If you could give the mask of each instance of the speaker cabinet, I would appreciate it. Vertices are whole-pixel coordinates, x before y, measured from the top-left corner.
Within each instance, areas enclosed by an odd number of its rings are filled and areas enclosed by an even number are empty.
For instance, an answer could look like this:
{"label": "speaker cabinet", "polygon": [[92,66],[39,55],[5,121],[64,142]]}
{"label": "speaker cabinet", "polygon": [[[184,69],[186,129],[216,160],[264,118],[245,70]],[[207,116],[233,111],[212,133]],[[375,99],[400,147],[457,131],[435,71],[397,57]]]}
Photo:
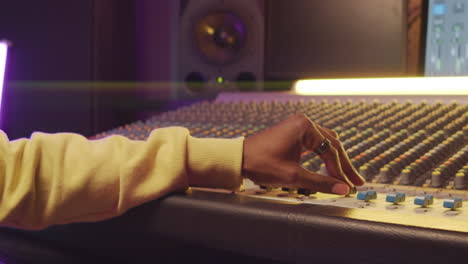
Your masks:
{"label": "speaker cabinet", "polygon": [[260,83],[263,79],[264,57],[264,34],[265,30],[264,21],[264,1],[244,0],[229,1],[225,0],[187,0],[179,2],[179,20],[176,38],[177,44],[177,51],[174,56],[175,60],[173,73],[176,84],[174,91],[177,97],[203,97],[212,95],[222,91],[249,91],[261,89]]}

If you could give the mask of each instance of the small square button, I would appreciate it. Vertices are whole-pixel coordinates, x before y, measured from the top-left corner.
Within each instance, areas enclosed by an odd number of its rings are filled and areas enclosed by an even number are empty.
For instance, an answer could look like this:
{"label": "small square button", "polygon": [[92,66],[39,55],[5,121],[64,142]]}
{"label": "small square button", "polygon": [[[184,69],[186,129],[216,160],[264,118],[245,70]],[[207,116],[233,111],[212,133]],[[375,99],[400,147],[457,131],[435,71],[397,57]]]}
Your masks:
{"label": "small square button", "polygon": [[438,4],[434,4],[433,9],[433,14],[437,16],[441,16],[445,15],[446,11],[446,5],[442,3],[436,3]]}
{"label": "small square button", "polygon": [[454,8],[454,13],[458,14],[460,13],[464,13],[465,9],[465,4],[462,2],[457,2],[459,3],[455,3]]}

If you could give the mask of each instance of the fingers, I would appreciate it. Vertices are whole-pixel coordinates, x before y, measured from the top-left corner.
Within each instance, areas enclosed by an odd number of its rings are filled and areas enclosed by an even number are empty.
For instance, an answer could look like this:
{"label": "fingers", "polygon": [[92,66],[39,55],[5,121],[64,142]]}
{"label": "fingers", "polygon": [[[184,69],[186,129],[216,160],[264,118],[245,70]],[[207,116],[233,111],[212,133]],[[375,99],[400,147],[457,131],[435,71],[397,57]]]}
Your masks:
{"label": "fingers", "polygon": [[325,127],[319,126],[318,126],[319,128],[324,130],[334,138],[338,140],[339,140],[339,135],[334,131]]}
{"label": "fingers", "polygon": [[329,148],[325,153],[321,155],[321,157],[324,162],[328,172],[331,176],[342,181],[346,182],[349,186],[354,187],[354,184],[349,180],[342,167],[340,157],[338,151],[333,145],[334,144],[330,143],[331,144]]}
{"label": "fingers", "polygon": [[350,190],[350,186],[344,182],[332,177],[323,175],[309,171],[300,166],[294,162],[289,163],[278,163],[278,169],[272,173],[264,176],[258,175],[255,177],[251,178],[256,184],[268,186],[276,188],[279,187],[300,188],[309,190],[313,192],[318,192],[342,195],[347,195]]}
{"label": "fingers", "polygon": [[346,195],[350,192],[350,187],[345,183],[339,180],[332,177],[321,175],[307,170],[301,167],[298,167],[298,187],[325,193],[329,193],[342,195]]}
{"label": "fingers", "polygon": [[318,126],[317,127],[321,132],[321,133],[329,139],[331,143],[337,151],[340,163],[343,170],[346,175],[351,182],[355,185],[361,186],[366,182],[362,177],[356,170],[352,164],[343,146],[336,136],[335,132],[329,129]]}
{"label": "fingers", "polygon": [[347,183],[351,186],[356,185],[361,186],[366,182],[359,174],[353,166],[347,154],[338,138],[338,134],[330,129],[321,127],[322,126],[317,125],[308,118],[308,128],[303,140],[305,147],[311,150],[315,149],[322,143],[325,138],[331,142],[329,150],[322,155],[321,156],[325,164],[330,175]]}
{"label": "fingers", "polygon": [[347,183],[349,186],[354,187],[354,182],[350,181],[345,173],[342,168],[342,164],[340,160],[340,154],[335,145],[336,142],[332,142],[338,140],[332,136],[328,133],[322,133],[319,126],[315,125],[312,121],[309,120],[306,133],[304,134],[303,143],[306,148],[312,150],[317,149],[324,140],[328,139],[331,143],[327,151],[321,155],[321,157],[325,164],[328,172],[331,176],[342,181]]}

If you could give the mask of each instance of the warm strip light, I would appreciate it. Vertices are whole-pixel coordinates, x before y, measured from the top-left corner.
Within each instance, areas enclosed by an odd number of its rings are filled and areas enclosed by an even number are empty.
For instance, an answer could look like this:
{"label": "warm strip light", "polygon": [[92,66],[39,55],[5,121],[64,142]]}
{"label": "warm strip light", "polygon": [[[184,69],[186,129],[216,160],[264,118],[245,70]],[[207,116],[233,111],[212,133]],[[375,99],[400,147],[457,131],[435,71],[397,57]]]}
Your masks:
{"label": "warm strip light", "polygon": [[419,78],[382,78],[360,79],[341,79],[299,80],[294,85],[294,89],[297,94],[304,95],[347,95],[345,96],[354,95],[468,95],[468,77],[423,77]]}
{"label": "warm strip light", "polygon": [[3,89],[5,76],[5,72],[7,57],[7,53],[8,45],[6,41],[0,41],[0,108],[1,110],[2,97],[3,93]]}

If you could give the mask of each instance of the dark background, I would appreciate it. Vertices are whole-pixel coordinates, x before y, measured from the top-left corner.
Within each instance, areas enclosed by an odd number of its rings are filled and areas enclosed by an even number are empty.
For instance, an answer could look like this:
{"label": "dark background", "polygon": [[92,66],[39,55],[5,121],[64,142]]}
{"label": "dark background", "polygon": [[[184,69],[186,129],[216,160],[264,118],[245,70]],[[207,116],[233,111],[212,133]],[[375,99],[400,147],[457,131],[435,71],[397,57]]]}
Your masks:
{"label": "dark background", "polygon": [[[97,85],[89,85],[89,81],[135,81],[135,10],[134,1],[90,0],[71,1],[53,0],[35,1],[25,0],[3,1],[0,10],[0,38],[6,38],[13,43],[8,56],[2,127],[11,139],[30,135],[34,131],[56,132],[67,131],[88,135],[134,119],[130,93],[135,92],[130,89],[123,91],[110,91]],[[43,84],[50,81],[64,83],[51,85]]]}
{"label": "dark background", "polygon": [[[0,39],[7,38],[13,43],[9,53],[1,127],[12,139],[29,136],[33,131],[56,132],[76,132],[89,136],[142,118],[142,112],[162,111],[167,109],[170,90],[163,87],[139,86],[135,81],[166,83],[171,81],[171,71],[174,67],[171,58],[175,47],[170,34],[177,30],[174,25],[181,13],[171,9],[174,0],[86,0],[74,1],[52,0],[16,0],[2,2],[0,10]],[[401,76],[406,74],[407,64],[405,60],[407,18],[404,7],[409,2],[405,0],[392,1],[389,7],[373,6],[372,10],[364,10],[372,0],[351,1],[359,5],[343,6],[340,1],[321,1],[299,0],[293,1],[271,0],[266,2],[267,39],[265,54],[265,74],[268,80],[292,79],[302,77],[350,77]],[[347,27],[347,19],[361,10],[374,13],[368,18],[355,21]],[[344,64],[342,59],[345,54],[354,55]],[[377,20],[384,23],[377,25],[368,22]],[[342,42],[349,43],[353,41],[355,45],[348,45],[338,45]],[[368,43],[369,49],[358,47]],[[377,66],[371,63],[378,57]],[[394,10],[399,6],[403,6],[403,10]]]}
{"label": "dark background", "polygon": [[[10,50],[1,125],[11,139],[29,136],[33,131],[56,132],[76,132],[88,136],[135,120],[140,117],[140,112],[151,110],[158,111],[168,106],[163,103],[168,99],[166,90],[155,91],[135,85],[135,81],[156,82],[169,82],[171,74],[171,50],[174,46],[169,36],[174,29],[171,24],[175,18],[171,9],[172,0],[75,0],[71,1],[57,0],[11,0],[2,2],[0,6],[0,39],[7,38],[14,44]],[[20,257],[44,259],[52,255],[66,255],[66,259],[74,258],[81,263],[90,260],[78,258],[85,252],[69,249],[69,245],[31,240],[27,235],[23,237],[14,232],[9,236],[3,233],[4,241],[0,246],[6,253],[18,250]],[[210,256],[223,256],[222,261],[237,261],[236,257],[225,252],[217,253],[212,249],[192,248],[177,241],[174,247],[165,248],[169,257],[180,252],[180,247],[194,259]],[[148,225],[137,225],[151,240],[145,240],[138,236],[129,241],[118,232],[108,233],[97,225],[97,230],[103,231],[99,237],[110,240],[116,236],[125,241],[127,245],[154,254],[152,244],[156,240],[148,234]],[[266,16],[273,22],[280,22],[274,18],[290,21],[281,11],[285,11],[284,3],[291,4],[289,15],[294,16],[300,6],[312,0],[273,0],[280,9],[275,9]],[[276,50],[270,50],[273,59],[288,57],[287,51],[294,53],[299,44],[304,44],[305,51],[321,51],[313,46],[313,41],[306,43],[296,43],[301,39],[300,34],[296,41],[274,42],[278,44],[291,44],[281,46]],[[272,61],[271,72],[281,72],[293,68],[280,60],[279,64]],[[136,220],[153,221],[156,217],[141,215],[141,211],[134,216]],[[123,221],[115,230],[124,230],[128,225],[124,218],[117,218],[112,221]],[[402,47],[392,50],[397,45],[390,45],[386,54],[400,54]],[[402,26],[401,34],[405,34],[404,12],[396,17]],[[91,246],[71,234],[67,238],[86,247]],[[394,75],[405,75],[404,66]],[[170,224],[173,220],[169,214],[163,214]],[[91,237],[95,235],[89,227],[85,226]],[[148,207],[147,212],[158,212],[152,207]],[[319,21],[334,20],[322,16]],[[345,31],[344,24],[341,20],[341,30]],[[185,216],[173,219],[190,219]],[[393,61],[389,68],[395,69]],[[388,65],[382,61],[383,69]],[[44,237],[54,237],[44,233]],[[121,244],[118,239],[114,243]]]}
{"label": "dark background", "polygon": [[407,72],[406,62],[407,36],[407,1],[380,1],[358,0],[346,1],[338,0],[316,1],[299,0],[301,4],[293,4],[289,1],[272,0],[268,2],[267,30],[265,74],[269,78],[290,79],[313,78],[379,77],[405,76]]}

